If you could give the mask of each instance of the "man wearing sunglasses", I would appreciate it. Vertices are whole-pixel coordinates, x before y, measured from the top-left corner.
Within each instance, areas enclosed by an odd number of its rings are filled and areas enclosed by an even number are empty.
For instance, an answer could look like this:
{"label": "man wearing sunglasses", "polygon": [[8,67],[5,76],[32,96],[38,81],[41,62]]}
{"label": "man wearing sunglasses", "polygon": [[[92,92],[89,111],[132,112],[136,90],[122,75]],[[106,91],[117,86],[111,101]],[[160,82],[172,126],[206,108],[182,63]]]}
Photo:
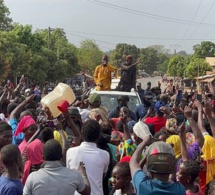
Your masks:
{"label": "man wearing sunglasses", "polygon": [[108,64],[108,57],[105,53],[102,57],[102,64],[98,65],[95,70],[94,73],[94,81],[97,87],[96,89],[99,91],[107,91],[111,90],[111,73],[116,71],[117,69],[111,65]]}

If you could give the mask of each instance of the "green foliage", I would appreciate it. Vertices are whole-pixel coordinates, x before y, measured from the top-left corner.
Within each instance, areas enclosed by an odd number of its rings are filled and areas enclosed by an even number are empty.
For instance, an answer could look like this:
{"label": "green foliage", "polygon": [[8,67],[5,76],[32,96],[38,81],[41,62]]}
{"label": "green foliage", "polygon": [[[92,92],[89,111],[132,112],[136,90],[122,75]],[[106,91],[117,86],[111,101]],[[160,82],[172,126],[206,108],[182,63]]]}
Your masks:
{"label": "green foliage", "polygon": [[206,59],[197,58],[193,58],[193,60],[192,58],[186,68],[186,74],[188,78],[193,79],[198,76],[200,76],[205,75],[206,71],[208,71],[212,70],[211,66],[204,60]]}
{"label": "green foliage", "polygon": [[132,55],[133,57],[133,61],[135,61],[139,58],[140,54],[140,49],[135,46],[136,45],[131,45],[123,43],[118,43],[120,44],[117,44],[115,49],[116,50],[112,51],[110,58],[110,63],[116,67],[120,67],[121,63],[124,61],[126,56],[128,55]]}
{"label": "green foliage", "polygon": [[9,16],[10,13],[8,8],[5,6],[4,1],[5,0],[0,0],[0,31],[7,31],[11,29],[12,25],[11,26],[12,20]]}
{"label": "green foliage", "polygon": [[163,46],[165,45],[152,45],[147,48],[152,48],[156,50],[159,54],[168,54],[169,52],[170,51]]}
{"label": "green foliage", "polygon": [[140,51],[140,56],[141,62],[138,67],[141,69],[144,69],[147,73],[152,74],[154,70],[155,72],[157,69],[158,63],[159,65],[158,53],[155,49],[151,48],[142,48]]}
{"label": "green foliage", "polygon": [[89,71],[91,73],[93,73],[94,70],[97,65],[101,64],[102,55],[103,53],[99,48],[94,41],[90,40],[86,40],[81,42],[81,45],[78,51],[78,62],[82,70]]}
{"label": "green foliage", "polygon": [[172,59],[171,57],[169,62],[167,71],[168,75],[176,77],[175,76],[183,77],[184,76],[184,72],[186,68],[185,60],[184,57],[180,56],[173,56]]}
{"label": "green foliage", "polygon": [[[15,76],[19,76],[23,74],[31,81],[37,82],[52,81],[52,82],[65,80],[66,77],[71,77],[80,70],[78,63],[77,48],[73,45],[69,43],[62,29],[57,29],[52,31],[52,33],[48,39],[48,30],[38,30],[32,33],[32,27],[29,25],[22,26],[24,25],[15,24],[12,30],[8,32],[0,32],[1,39],[0,40],[0,56],[5,56],[1,58],[0,67],[0,71],[4,69],[4,74],[0,74],[0,79],[5,79],[5,75],[7,75],[10,73]],[[48,40],[51,42],[51,46],[48,50]]]}
{"label": "green foliage", "polygon": [[204,41],[202,42],[200,43],[202,44],[198,44],[193,46],[194,54],[197,58],[213,57],[215,56],[215,43],[208,41]]}

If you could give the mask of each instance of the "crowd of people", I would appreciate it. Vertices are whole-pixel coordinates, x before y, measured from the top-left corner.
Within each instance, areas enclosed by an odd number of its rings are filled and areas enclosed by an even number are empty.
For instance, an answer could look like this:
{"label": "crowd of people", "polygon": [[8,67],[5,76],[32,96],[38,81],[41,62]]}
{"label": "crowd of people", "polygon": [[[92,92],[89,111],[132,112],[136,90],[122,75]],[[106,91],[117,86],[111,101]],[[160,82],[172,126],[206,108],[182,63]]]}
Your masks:
{"label": "crowd of people", "polygon": [[[19,84],[12,88],[7,85],[2,89],[0,99],[0,175],[0,195],[36,195],[49,194],[56,195],[60,194],[65,195],[77,194],[90,195],[149,195],[153,194],[158,195],[166,194],[171,195],[192,195],[215,194],[215,113],[213,96],[202,95],[202,101],[197,100],[196,92],[179,94],[180,89],[175,89],[173,83],[169,83],[165,92],[161,92],[160,85],[153,87],[148,82],[146,90],[141,88],[141,83],[137,83],[135,79],[136,66],[139,62],[133,63],[131,54],[121,66],[123,73],[117,89],[128,92],[135,87],[141,98],[142,102],[134,111],[128,108],[129,95],[118,96],[116,108],[110,111],[104,106],[100,96],[95,92],[88,96],[84,94],[69,106],[64,113],[60,114],[57,118],[53,118],[52,114],[48,108],[41,105],[40,100],[47,94],[49,90],[39,91],[34,88],[27,90],[23,88],[24,82],[24,77],[21,78]],[[94,77],[97,90],[110,90],[111,80],[111,73],[117,69],[108,64],[108,58],[105,54],[102,58],[102,64],[96,67]]]}

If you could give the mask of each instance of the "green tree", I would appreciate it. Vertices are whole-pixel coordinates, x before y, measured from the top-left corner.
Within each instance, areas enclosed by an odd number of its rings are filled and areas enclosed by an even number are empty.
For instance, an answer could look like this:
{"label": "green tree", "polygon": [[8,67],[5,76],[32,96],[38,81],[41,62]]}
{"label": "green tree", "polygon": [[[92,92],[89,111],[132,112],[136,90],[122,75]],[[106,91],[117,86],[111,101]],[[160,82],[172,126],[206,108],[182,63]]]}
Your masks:
{"label": "green tree", "polygon": [[186,72],[187,77],[191,79],[193,79],[198,76],[205,75],[206,71],[208,71],[212,70],[211,66],[204,60],[206,59],[197,58],[193,58],[188,65],[185,70]]}
{"label": "green tree", "polygon": [[165,48],[164,45],[152,45],[147,48],[152,48],[156,50],[159,54],[167,54],[171,51],[170,50]]}
{"label": "green tree", "polygon": [[185,52],[187,51],[180,51],[175,54],[178,55],[179,55],[183,57],[187,57],[189,55]]}
{"label": "green tree", "polygon": [[123,43],[118,43],[120,44],[117,44],[115,49],[111,53],[110,59],[110,63],[117,67],[120,67],[121,63],[125,60],[126,55],[132,55],[133,57],[133,61],[135,61],[139,58],[140,54],[140,49],[135,46],[136,45],[131,45]]}
{"label": "green tree", "polygon": [[171,58],[170,59],[168,66],[167,73],[171,76],[175,76],[173,77],[177,76],[182,77],[184,76],[184,73],[186,66],[184,57],[180,56],[174,56]]}
{"label": "green tree", "polygon": [[12,20],[9,16],[10,14],[9,9],[5,6],[4,1],[5,0],[0,0],[0,31],[4,31],[5,30],[7,31],[11,29],[12,25],[11,26]]}
{"label": "green tree", "polygon": [[212,57],[214,57],[215,55],[215,43],[208,41],[204,41],[202,42],[200,43],[202,44],[198,44],[193,46],[194,54],[196,56],[199,58]]}
{"label": "green tree", "polygon": [[141,62],[138,66],[139,69],[144,69],[147,73],[151,74],[155,71],[157,71],[157,67],[159,63],[158,53],[155,49],[148,47],[150,48],[144,48],[140,49],[140,56]]}
{"label": "green tree", "polygon": [[86,40],[81,42],[81,45],[78,52],[78,62],[82,70],[89,70],[91,74],[94,70],[97,65],[101,64],[101,60],[103,52],[100,50],[98,46],[94,41],[90,40]]}

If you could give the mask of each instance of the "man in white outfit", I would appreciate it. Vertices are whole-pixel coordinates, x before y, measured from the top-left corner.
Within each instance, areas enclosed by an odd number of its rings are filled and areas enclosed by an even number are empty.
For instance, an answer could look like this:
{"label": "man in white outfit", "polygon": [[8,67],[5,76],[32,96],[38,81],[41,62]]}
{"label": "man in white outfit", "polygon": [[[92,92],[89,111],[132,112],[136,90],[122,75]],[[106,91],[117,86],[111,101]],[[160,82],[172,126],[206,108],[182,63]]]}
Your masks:
{"label": "man in white outfit", "polygon": [[[86,170],[90,184],[91,188],[91,195],[103,195],[103,177],[106,172],[107,172],[109,163],[109,153],[104,150],[99,149],[96,144],[96,143],[100,136],[101,130],[99,123],[97,121],[90,119],[84,123],[81,133],[83,141],[80,146],[75,147],[71,148],[67,151],[66,160],[67,167],[71,169],[78,169],[80,162],[82,162],[85,164]],[[77,191],[75,194],[78,195]]]}

